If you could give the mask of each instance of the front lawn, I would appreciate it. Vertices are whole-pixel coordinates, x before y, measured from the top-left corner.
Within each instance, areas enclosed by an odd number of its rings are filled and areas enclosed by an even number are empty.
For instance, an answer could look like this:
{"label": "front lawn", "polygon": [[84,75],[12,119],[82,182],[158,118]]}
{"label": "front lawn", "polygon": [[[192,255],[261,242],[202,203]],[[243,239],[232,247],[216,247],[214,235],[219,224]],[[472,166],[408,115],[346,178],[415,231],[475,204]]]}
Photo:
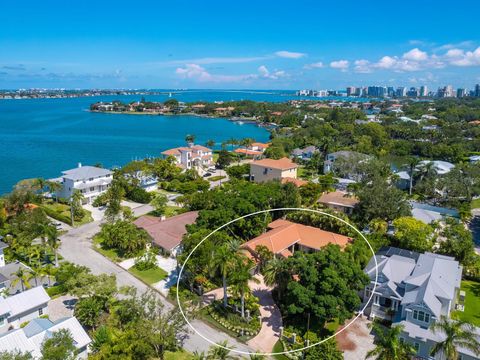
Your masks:
{"label": "front lawn", "polygon": [[480,208],[480,198],[476,199],[472,200],[472,201],[470,205],[471,205],[471,209],[473,209]]}
{"label": "front lawn", "polygon": [[166,353],[165,351],[164,359],[167,360],[191,360],[193,359],[193,355],[187,352],[183,351],[179,351],[173,352],[167,351]]}
{"label": "front lawn", "polygon": [[102,243],[103,242],[102,238],[98,235],[93,238],[93,245],[94,249],[107,258],[114,262],[120,262],[125,259],[121,257],[116,249],[109,249],[103,248]]}
{"label": "front lawn", "polygon": [[160,281],[166,278],[168,274],[162,269],[158,267],[142,271],[137,269],[134,265],[128,271],[138,278],[142,280],[144,282],[150,285],[151,285]]}
{"label": "front lawn", "polygon": [[452,317],[458,319],[466,321],[476,326],[480,326],[480,282],[468,281],[466,280],[461,282],[461,290],[464,290],[466,294],[465,299],[465,306],[464,311],[456,311],[452,312]]}
{"label": "front lawn", "polygon": [[[52,200],[47,200],[38,206],[43,209],[47,215],[57,220],[65,223],[71,226],[71,219],[70,206],[66,204],[58,203]],[[74,222],[75,226],[82,225],[93,221],[90,211],[84,209],[84,217],[79,221]]]}
{"label": "front lawn", "polygon": [[210,182],[218,181],[226,178],[226,176],[225,176],[217,175],[219,176],[214,176],[207,178]]}

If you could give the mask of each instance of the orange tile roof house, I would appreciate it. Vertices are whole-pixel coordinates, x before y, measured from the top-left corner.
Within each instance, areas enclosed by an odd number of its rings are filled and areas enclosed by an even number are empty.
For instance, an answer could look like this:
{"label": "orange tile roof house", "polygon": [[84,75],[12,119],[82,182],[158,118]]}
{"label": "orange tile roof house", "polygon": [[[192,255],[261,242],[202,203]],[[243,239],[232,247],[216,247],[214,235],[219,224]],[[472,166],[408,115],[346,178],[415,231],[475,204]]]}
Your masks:
{"label": "orange tile roof house", "polygon": [[148,233],[152,240],[153,244],[159,247],[167,253],[175,254],[177,253],[183,237],[187,232],[186,225],[194,224],[198,216],[198,211],[191,211],[165,219],[160,219],[162,218],[146,215],[142,216],[135,220],[134,223],[137,227],[144,229]]}
{"label": "orange tile roof house", "polygon": [[165,157],[172,156],[175,158],[177,165],[185,169],[191,169],[195,167],[208,167],[214,165],[213,158],[213,154],[212,150],[204,146],[198,145],[193,145],[186,147],[181,147],[169,149],[160,153]]}
{"label": "orange tile roof house", "polygon": [[292,256],[295,251],[312,252],[318,251],[329,244],[339,245],[343,249],[353,240],[349,237],[331,232],[314,227],[296,223],[287,220],[279,219],[272,222],[268,225],[269,230],[265,233],[258,236],[243,244],[242,248],[248,251],[247,255],[257,260],[256,248],[261,245],[266,247],[277,256],[286,257]]}
{"label": "orange tile roof house", "polygon": [[284,157],[284,158],[278,160],[270,159],[265,159],[254,161],[250,164],[250,178],[256,182],[263,182],[273,180],[278,180],[280,181],[284,178],[290,178],[297,179],[297,171],[298,165],[293,162],[288,158]]}
{"label": "orange tile roof house", "polygon": [[337,191],[332,192],[327,192],[322,195],[318,201],[320,203],[330,208],[347,214],[351,214],[356,206],[359,202],[358,198],[347,193],[348,192]]}

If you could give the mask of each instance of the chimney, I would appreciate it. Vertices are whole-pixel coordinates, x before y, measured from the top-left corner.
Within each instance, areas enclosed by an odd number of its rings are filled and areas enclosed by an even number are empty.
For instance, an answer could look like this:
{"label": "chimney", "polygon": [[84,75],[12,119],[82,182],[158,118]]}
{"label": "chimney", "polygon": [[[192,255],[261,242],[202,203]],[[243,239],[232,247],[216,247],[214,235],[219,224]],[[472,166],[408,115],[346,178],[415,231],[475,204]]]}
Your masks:
{"label": "chimney", "polygon": [[81,168],[82,167],[82,163],[80,161],[78,164],[78,168]]}

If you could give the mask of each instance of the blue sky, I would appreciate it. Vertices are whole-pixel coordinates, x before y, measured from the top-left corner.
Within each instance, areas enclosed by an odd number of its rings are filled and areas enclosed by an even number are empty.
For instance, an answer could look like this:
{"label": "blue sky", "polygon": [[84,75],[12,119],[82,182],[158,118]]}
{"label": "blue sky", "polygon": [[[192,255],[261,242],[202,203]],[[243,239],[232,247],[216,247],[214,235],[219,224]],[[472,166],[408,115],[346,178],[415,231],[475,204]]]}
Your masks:
{"label": "blue sky", "polygon": [[3,1],[0,13],[0,88],[60,87],[71,88],[201,88],[256,89],[340,88],[350,85],[418,86],[424,84],[434,88],[446,84],[470,88],[480,81],[480,32],[478,27],[480,4],[477,0],[443,1],[423,0],[394,2],[371,0],[361,2],[347,0],[245,1],[158,1],[86,0],[78,1]]}

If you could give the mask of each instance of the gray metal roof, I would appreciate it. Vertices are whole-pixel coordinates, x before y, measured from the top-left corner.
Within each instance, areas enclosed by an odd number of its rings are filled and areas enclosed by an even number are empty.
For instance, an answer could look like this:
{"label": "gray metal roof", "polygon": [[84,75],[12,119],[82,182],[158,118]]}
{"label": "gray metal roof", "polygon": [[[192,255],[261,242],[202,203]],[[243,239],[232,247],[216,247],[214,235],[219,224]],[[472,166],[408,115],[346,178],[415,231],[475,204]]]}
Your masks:
{"label": "gray metal roof", "polygon": [[[384,247],[375,255],[378,265],[378,282],[377,291],[386,296],[403,296],[402,303],[404,305],[423,303],[428,306],[434,315],[438,317],[442,314],[442,304],[440,299],[452,301],[455,296],[455,289],[460,287],[462,268],[454,258],[437,254],[429,253],[421,254],[393,247]],[[373,282],[375,279],[375,261],[372,257],[364,270]]]}
{"label": "gray metal roof", "polygon": [[40,307],[48,302],[51,299],[42,286],[38,286],[15,295],[4,298],[0,297],[0,314],[2,315],[7,314],[11,317],[21,314]]}
{"label": "gray metal roof", "polygon": [[[9,245],[2,241],[0,241],[0,249],[3,249],[8,247]],[[2,240],[3,238],[4,237],[0,237]]]}
{"label": "gray metal roof", "polygon": [[73,180],[80,180],[92,178],[101,177],[113,174],[111,170],[90,166],[82,166],[76,168],[64,171],[62,173],[64,177]]}

